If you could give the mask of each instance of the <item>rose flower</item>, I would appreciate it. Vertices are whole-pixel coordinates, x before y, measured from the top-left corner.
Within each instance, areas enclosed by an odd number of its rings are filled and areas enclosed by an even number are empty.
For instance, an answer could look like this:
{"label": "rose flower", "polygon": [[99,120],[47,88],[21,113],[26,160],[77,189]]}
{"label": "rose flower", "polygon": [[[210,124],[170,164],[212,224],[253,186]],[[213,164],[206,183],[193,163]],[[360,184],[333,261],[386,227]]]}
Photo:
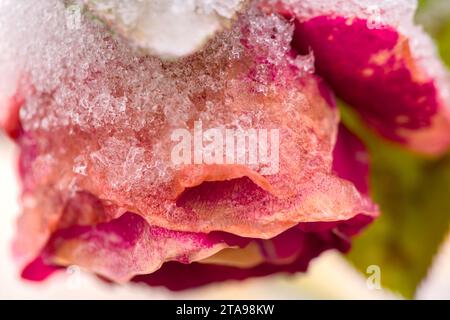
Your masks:
{"label": "rose flower", "polygon": [[[77,24],[68,24],[67,1],[48,0],[44,1],[2,1],[0,9],[0,39],[0,124],[20,149],[18,167],[21,185],[21,214],[13,250],[25,279],[41,280],[62,267],[77,265],[115,283],[138,281],[177,290],[229,279],[241,279],[281,272],[293,273],[306,270],[310,261],[328,248],[348,252],[352,238],[379,214],[369,195],[368,177],[370,160],[362,142],[341,124],[335,96],[352,107],[368,126],[380,135],[417,152],[433,155],[446,151],[450,143],[449,87],[447,73],[440,63],[429,38],[412,21],[416,1],[379,1],[375,11],[368,1],[249,1],[241,4],[224,26],[211,29],[194,51],[179,57],[176,42],[167,58],[167,35],[161,34],[164,46],[156,46],[155,26],[145,26],[147,33],[127,32],[100,14],[101,23],[89,3],[79,13]],[[167,27],[183,32],[174,18]],[[151,37],[151,41],[133,42],[141,34]],[[243,2],[220,0],[216,3]]]}

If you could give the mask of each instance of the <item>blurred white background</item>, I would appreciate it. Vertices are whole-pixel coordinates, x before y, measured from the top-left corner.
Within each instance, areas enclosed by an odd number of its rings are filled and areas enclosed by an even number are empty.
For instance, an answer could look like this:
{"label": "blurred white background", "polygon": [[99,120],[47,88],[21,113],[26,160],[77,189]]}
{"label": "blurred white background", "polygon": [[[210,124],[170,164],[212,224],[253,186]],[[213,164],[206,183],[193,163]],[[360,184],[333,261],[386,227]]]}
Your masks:
{"label": "blurred white background", "polygon": [[[13,143],[0,133],[0,275],[0,299],[185,299],[330,299],[395,299],[400,297],[384,290],[370,289],[365,275],[359,273],[338,253],[329,251],[313,261],[307,274],[300,274],[296,276],[288,276],[280,275],[238,282],[234,281],[218,284],[214,284],[198,289],[175,293],[162,288],[153,288],[136,284],[121,286],[112,286],[99,281],[95,277],[75,268],[59,273],[42,283],[32,283],[21,280],[17,269],[11,256],[11,242],[15,229],[15,220],[19,211],[18,201],[19,193],[16,171],[16,161],[17,151]],[[437,258],[429,275],[419,289],[417,295],[418,299],[443,298],[450,299],[450,241],[447,241]]]}

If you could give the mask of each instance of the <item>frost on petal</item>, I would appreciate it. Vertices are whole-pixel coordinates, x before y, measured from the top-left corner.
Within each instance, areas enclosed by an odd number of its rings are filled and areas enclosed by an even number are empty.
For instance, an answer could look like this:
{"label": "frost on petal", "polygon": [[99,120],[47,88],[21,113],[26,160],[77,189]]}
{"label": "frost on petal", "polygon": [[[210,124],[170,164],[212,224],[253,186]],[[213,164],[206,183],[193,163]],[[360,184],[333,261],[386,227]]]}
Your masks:
{"label": "frost on petal", "polygon": [[[73,241],[55,241],[56,246],[50,255],[58,265],[78,261],[96,271],[118,281],[124,281],[135,273],[152,272],[163,263],[187,255],[187,261],[196,260],[189,253],[200,251],[202,259],[214,254],[217,248],[206,251],[183,239],[188,234],[208,234],[222,232],[244,238],[271,239],[302,223],[347,221],[360,214],[372,218],[378,210],[365,195],[360,193],[352,182],[338,176],[333,170],[332,161],[339,120],[332,95],[321,80],[313,74],[312,55],[298,56],[291,51],[293,24],[279,16],[262,12],[255,5],[239,16],[232,28],[219,34],[197,53],[176,61],[165,61],[155,57],[138,55],[124,39],[111,36],[105,27],[84,18],[76,31],[66,26],[66,8],[60,1],[43,1],[0,2],[0,24],[10,26],[7,33],[1,28],[0,71],[8,69],[19,82],[16,94],[23,97],[19,112],[20,132],[15,139],[21,150],[19,166],[23,188],[22,199],[23,213],[19,219],[15,253],[23,266],[33,260],[46,248],[54,248],[52,239],[73,228],[87,232]],[[243,155],[244,161],[227,163],[216,159],[195,158],[196,151],[203,151],[209,140],[203,136],[199,146],[188,146],[194,156],[175,161],[173,155],[179,133],[194,135],[198,127],[220,133],[275,130],[277,139],[266,141],[265,147],[275,151],[273,161],[250,161],[250,143],[234,143],[233,156]],[[92,256],[90,247],[114,246],[117,232],[112,231],[111,239],[102,231],[98,239],[96,232],[128,217],[127,212],[140,216],[131,220],[130,231],[142,224],[151,237],[144,237],[155,250],[154,256],[145,256],[139,248],[146,245],[133,241],[143,264],[127,265],[119,271]],[[171,241],[174,255],[158,254]],[[162,239],[151,230],[166,230]],[[142,228],[133,233],[138,239]],[[111,253],[111,259],[122,256]]]}
{"label": "frost on petal", "polygon": [[297,18],[293,47],[300,52],[313,51],[316,63],[316,70],[331,86],[337,95],[356,109],[367,123],[385,137],[404,144],[414,150],[429,154],[441,153],[447,150],[450,143],[450,114],[449,75],[439,60],[431,39],[425,35],[421,28],[412,24],[416,1],[407,0],[387,1],[342,1],[323,0],[319,1],[279,1],[280,11],[286,15]]}
{"label": "frost on petal", "polygon": [[[241,280],[253,277],[260,277],[280,272],[291,273],[306,271],[311,260],[327,249],[336,249],[342,252],[347,252],[350,248],[350,238],[358,233],[374,219],[370,216],[360,214],[346,221],[301,223],[271,239],[252,239],[245,247],[235,248],[224,249],[216,254],[201,261],[187,265],[175,262],[169,262],[164,264],[161,269],[152,274],[136,276],[133,281],[147,284],[151,286],[164,286],[172,290],[182,290],[220,281],[231,280]],[[362,142],[345,127],[340,124],[337,141],[333,153],[333,170],[339,177],[344,178],[354,183],[358,190],[364,194],[368,193],[368,179],[369,171],[368,154]]]}
{"label": "frost on petal", "polygon": [[[346,253],[350,248],[350,238],[372,221],[373,217],[360,214],[346,221],[302,223],[268,240],[247,238],[221,232],[213,232],[209,234],[178,232],[150,226],[138,215],[127,213],[107,223],[97,223],[91,218],[102,219],[105,209],[100,201],[91,195],[82,193],[69,202],[60,221],[60,230],[54,232],[40,256],[28,265],[21,274],[23,278],[35,281],[43,280],[59,268],[55,266],[77,265],[97,273],[110,280],[121,282],[131,279],[154,286],[165,286],[172,290],[181,290],[214,282],[234,279],[239,280],[267,275],[278,272],[294,273],[306,270],[310,261],[326,249],[336,249]],[[365,149],[359,140],[344,127],[340,125],[338,139],[334,150],[333,169],[339,176],[353,182],[361,192],[366,193],[368,168]]]}
{"label": "frost on petal", "polygon": [[134,0],[130,1],[110,0],[83,0],[87,7],[94,15],[102,20],[113,30],[129,40],[131,44],[161,57],[172,58],[183,56],[195,52],[211,37],[217,32],[230,25],[234,16],[244,5],[245,0],[191,0],[187,1],[173,0]]}

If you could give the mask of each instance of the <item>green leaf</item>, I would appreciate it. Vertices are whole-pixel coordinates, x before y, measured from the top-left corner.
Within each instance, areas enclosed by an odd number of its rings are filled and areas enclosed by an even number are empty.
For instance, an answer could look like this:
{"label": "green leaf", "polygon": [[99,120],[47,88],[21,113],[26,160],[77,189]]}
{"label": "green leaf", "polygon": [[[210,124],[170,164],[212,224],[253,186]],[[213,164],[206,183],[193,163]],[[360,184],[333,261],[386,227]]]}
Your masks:
{"label": "green leaf", "polygon": [[449,229],[450,215],[450,154],[439,159],[428,159],[407,151],[377,136],[364,127],[355,113],[342,104],[341,108],[344,123],[365,141],[371,155],[372,168],[371,173],[371,189],[373,198],[380,206],[382,214],[371,226],[355,239],[349,258],[359,270],[365,273],[368,266],[373,265],[379,266],[381,270],[381,282],[383,286],[401,294],[407,298],[412,298],[417,286],[426,274],[438,249]]}

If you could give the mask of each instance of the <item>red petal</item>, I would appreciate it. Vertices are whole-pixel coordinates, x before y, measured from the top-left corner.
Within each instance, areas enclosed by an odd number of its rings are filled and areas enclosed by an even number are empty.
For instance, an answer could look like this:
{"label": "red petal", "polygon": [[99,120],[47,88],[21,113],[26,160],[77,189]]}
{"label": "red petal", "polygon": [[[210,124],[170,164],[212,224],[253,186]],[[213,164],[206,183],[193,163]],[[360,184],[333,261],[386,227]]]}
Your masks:
{"label": "red petal", "polygon": [[333,169],[339,177],[343,178],[352,182],[359,191],[364,194],[369,194],[369,155],[362,141],[351,132],[342,124],[339,127],[338,138],[333,153]]}
{"label": "red petal", "polygon": [[[316,64],[316,71],[328,82],[339,97],[356,109],[367,123],[385,137],[404,144],[414,150],[430,154],[445,152],[450,144],[450,114],[449,77],[438,57],[431,41],[420,28],[412,26],[413,12],[400,3],[392,8],[377,7],[380,11],[372,16],[367,14],[371,8],[368,2],[354,3],[338,7],[334,1],[303,1],[288,6],[282,5],[282,12],[287,16],[297,17],[293,46],[301,53],[313,51]],[[391,19],[394,15],[399,21]],[[373,25],[375,21],[380,25]]]}

